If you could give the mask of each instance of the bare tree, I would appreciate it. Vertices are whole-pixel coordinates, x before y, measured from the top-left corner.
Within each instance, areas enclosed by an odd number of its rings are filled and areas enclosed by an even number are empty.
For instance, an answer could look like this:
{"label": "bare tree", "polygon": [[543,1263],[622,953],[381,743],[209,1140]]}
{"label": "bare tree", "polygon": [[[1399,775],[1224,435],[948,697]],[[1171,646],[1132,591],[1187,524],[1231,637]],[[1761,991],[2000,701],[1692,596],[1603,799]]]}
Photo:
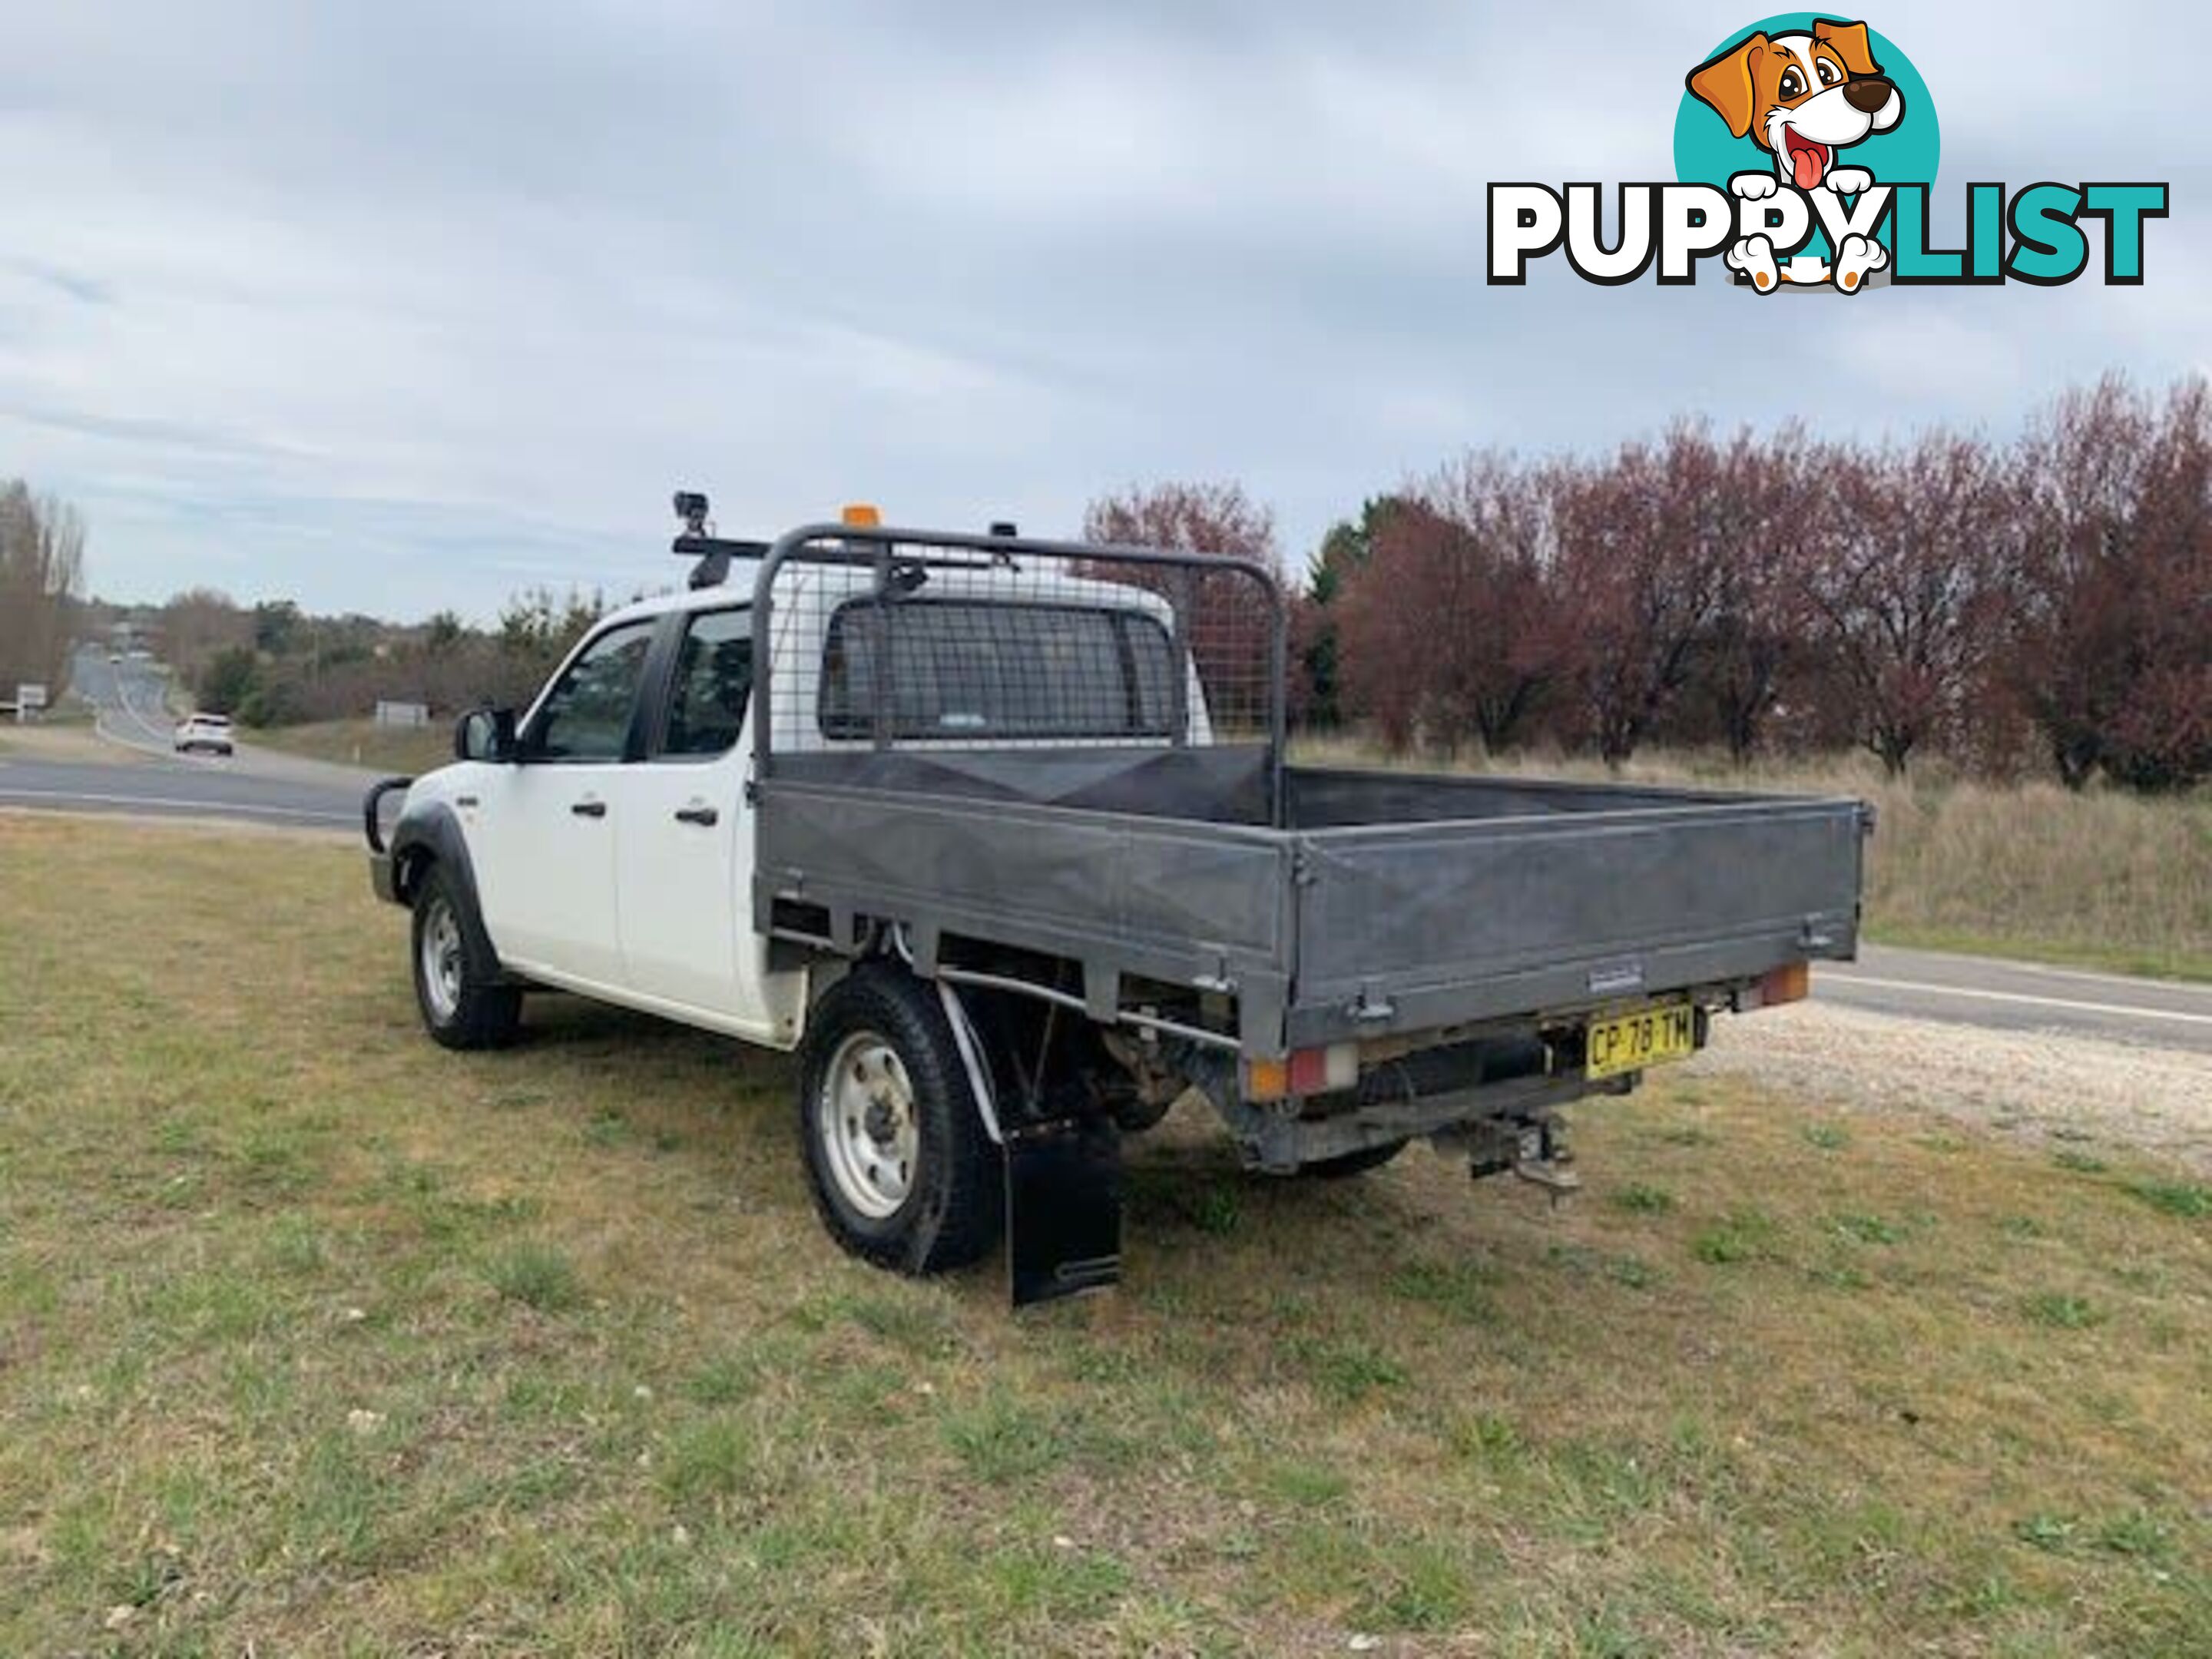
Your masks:
{"label": "bare tree", "polygon": [[240,647],[251,650],[254,639],[254,613],[239,607],[226,592],[206,587],[196,587],[173,595],[161,609],[159,623],[161,655],[185,683],[195,684],[220,652]]}
{"label": "bare tree", "polygon": [[66,683],[71,641],[82,583],[85,532],[82,519],[72,507],[56,500],[34,496],[26,483],[16,479],[0,485],[0,684],[11,691],[19,682],[32,681],[47,685],[51,697],[58,697]]}

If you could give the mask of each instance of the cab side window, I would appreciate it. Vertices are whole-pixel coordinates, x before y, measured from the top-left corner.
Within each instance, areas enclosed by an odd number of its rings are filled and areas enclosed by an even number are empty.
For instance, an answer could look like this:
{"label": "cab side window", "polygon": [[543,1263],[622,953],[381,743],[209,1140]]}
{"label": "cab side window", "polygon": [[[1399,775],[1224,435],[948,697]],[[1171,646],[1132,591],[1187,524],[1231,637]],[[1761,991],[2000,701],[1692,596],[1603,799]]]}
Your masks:
{"label": "cab side window", "polygon": [[666,757],[710,757],[725,754],[738,743],[744,720],[753,674],[750,612],[741,609],[700,612],[690,617],[674,667],[669,713],[660,753]]}
{"label": "cab side window", "polygon": [[566,670],[542,706],[525,739],[525,751],[532,759],[557,762],[615,762],[623,758],[654,626],[650,619],[614,627],[592,642]]}

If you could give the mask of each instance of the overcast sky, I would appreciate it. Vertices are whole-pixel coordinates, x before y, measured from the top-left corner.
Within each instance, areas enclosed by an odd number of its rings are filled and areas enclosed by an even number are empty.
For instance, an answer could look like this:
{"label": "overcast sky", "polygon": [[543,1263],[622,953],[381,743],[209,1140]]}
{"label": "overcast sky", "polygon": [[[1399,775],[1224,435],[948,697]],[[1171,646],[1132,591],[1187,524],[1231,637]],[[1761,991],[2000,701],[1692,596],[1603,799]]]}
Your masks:
{"label": "overcast sky", "polygon": [[1471,446],[1603,446],[1686,412],[1874,435],[1943,420],[2005,433],[2057,389],[2117,367],[2159,382],[2212,362],[2209,145],[2193,7],[1920,3],[1865,15],[1917,62],[1941,109],[1938,233],[1959,222],[1966,180],[2170,179],[2174,216],[2149,228],[2145,287],[1874,291],[1848,301],[1753,297],[1706,267],[1695,289],[1596,289],[1548,260],[1520,291],[1485,285],[1485,185],[1492,179],[1666,179],[1683,73],[1759,6],[1266,1],[1248,4],[739,3],[739,0],[330,1],[7,0],[0,85],[0,465],[84,508],[96,591],[143,600],[195,584],[411,618],[449,605],[482,617],[526,584],[603,584],[615,594],[674,580],[666,498],[678,483],[709,489],[726,533],[768,532],[868,498],[896,520],[1072,531],[1091,495],[1139,479],[1231,477],[1273,507],[1294,559],[1364,498]]}

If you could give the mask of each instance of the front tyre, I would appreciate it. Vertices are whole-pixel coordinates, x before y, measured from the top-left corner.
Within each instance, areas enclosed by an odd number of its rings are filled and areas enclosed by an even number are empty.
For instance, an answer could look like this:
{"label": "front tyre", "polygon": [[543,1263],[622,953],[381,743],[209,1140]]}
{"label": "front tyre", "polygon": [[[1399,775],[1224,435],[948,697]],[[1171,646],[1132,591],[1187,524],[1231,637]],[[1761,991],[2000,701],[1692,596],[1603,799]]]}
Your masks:
{"label": "front tyre", "polygon": [[429,1036],[441,1045],[457,1051],[495,1048],[511,1042],[520,1024],[521,988],[501,981],[498,967],[463,893],[441,865],[433,863],[422,877],[414,899],[411,938],[414,984],[422,1019]]}
{"label": "front tyre", "polygon": [[877,1265],[912,1274],[929,1274],[969,1264],[991,1251],[1004,1228],[1000,1153],[985,1133],[949,1023],[933,988],[911,975],[884,965],[859,968],[830,990],[810,1018],[799,1096],[799,1129],[811,1193],[827,1230],[848,1252]]}

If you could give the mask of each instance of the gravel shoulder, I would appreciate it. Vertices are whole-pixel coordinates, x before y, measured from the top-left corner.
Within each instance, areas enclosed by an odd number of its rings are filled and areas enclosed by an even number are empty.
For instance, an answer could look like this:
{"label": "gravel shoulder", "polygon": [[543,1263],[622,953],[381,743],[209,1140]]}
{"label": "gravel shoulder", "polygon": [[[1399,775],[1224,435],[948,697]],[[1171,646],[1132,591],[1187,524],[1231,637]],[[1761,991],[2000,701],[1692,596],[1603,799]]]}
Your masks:
{"label": "gravel shoulder", "polygon": [[2044,1032],[1988,1030],[1839,1007],[1815,1001],[1716,1022],[1712,1045],[1685,1071],[1748,1078],[1777,1091],[1860,1109],[1926,1114],[1975,1124],[2032,1141],[2100,1146],[2154,1154],[2212,1173],[2212,1068],[2202,1054]]}

